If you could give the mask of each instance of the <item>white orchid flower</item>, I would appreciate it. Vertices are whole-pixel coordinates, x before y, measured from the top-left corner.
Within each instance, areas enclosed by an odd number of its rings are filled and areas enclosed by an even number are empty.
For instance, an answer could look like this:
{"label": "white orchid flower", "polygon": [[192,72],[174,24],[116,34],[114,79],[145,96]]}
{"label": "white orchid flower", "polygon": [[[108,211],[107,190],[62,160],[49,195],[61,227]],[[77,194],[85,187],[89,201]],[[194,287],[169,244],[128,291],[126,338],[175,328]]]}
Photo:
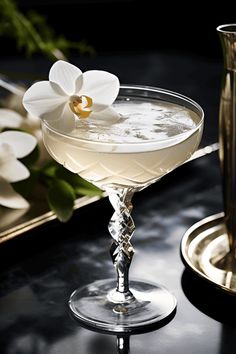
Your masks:
{"label": "white orchid flower", "polygon": [[25,208],[29,206],[28,202],[20,195],[16,192],[14,190],[10,184],[11,183],[23,180],[29,177],[29,170],[16,158],[22,158],[32,152],[35,147],[37,142],[35,138],[31,135],[23,132],[13,131],[6,131],[1,133],[0,134],[0,205],[10,208],[20,209]]}
{"label": "white orchid flower", "polygon": [[75,121],[76,117],[82,118],[86,118],[90,116],[93,118],[99,117],[99,113],[109,109],[119,93],[119,79],[114,75],[104,71],[93,70],[82,73],[80,69],[73,65],[64,61],[58,60],[51,68],[49,74],[49,81],[41,81],[34,84],[25,92],[23,99],[23,105],[28,112],[33,115],[49,121],[59,121],[61,130],[69,131],[73,129],[75,125]]}
{"label": "white orchid flower", "polygon": [[41,127],[40,123],[40,119],[31,115],[26,112],[24,112],[28,114],[26,116],[22,116],[22,115],[10,109],[4,108],[0,108],[0,132],[4,128],[18,128],[22,129],[36,137],[40,151],[39,161],[38,159],[37,164],[39,167],[47,161],[51,159],[51,158],[46,149],[43,143]]}
{"label": "white orchid flower", "polygon": [[0,130],[1,130],[6,127],[9,128],[18,128],[21,126],[23,119],[23,117],[18,113],[10,109],[2,108],[0,108]]}

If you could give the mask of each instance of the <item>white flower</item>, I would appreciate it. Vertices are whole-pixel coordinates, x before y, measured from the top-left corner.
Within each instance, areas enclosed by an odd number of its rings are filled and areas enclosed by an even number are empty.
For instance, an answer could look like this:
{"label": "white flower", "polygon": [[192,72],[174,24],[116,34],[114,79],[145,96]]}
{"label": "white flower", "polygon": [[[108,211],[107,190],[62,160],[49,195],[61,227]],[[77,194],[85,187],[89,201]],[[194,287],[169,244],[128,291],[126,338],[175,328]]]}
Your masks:
{"label": "white flower", "polygon": [[10,109],[4,108],[0,108],[0,130],[1,130],[6,127],[9,128],[18,128],[21,126],[23,119],[23,117],[18,113]]}
{"label": "white flower", "polygon": [[22,158],[29,154],[36,146],[36,139],[29,134],[23,132],[13,131],[7,131],[0,133],[0,204],[6,207],[18,209],[25,208],[29,206],[28,202],[14,190],[10,184],[11,183],[23,180],[29,177],[29,170],[16,158]]}
{"label": "white flower", "polygon": [[51,159],[51,158],[46,149],[43,143],[41,127],[40,123],[40,119],[29,114],[24,116],[10,109],[4,108],[0,108],[0,131],[4,128],[18,128],[22,129],[36,137],[40,151],[39,160],[37,161],[37,165],[41,165],[47,161]]}
{"label": "white flower", "polygon": [[110,108],[117,96],[119,91],[119,79],[114,75],[104,71],[93,70],[82,73],[80,69],[69,63],[59,60],[51,68],[49,74],[49,81],[43,81],[33,84],[26,92],[23,98],[23,105],[28,112],[33,115],[49,121],[56,121],[60,122],[60,129],[67,131],[73,130],[75,123],[76,116],[80,118],[86,118],[91,115],[94,118],[99,117],[98,113]]}

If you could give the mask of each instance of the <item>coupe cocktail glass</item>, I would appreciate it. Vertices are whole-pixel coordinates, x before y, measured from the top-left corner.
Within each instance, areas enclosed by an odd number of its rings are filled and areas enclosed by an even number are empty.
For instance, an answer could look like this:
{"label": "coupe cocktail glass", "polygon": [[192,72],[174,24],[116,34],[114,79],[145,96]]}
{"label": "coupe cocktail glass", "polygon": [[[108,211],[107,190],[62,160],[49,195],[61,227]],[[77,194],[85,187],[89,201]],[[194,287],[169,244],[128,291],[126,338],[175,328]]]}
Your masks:
{"label": "coupe cocktail glass", "polygon": [[134,330],[141,330],[167,318],[175,311],[176,305],[175,297],[162,286],[145,281],[129,281],[129,269],[134,252],[131,242],[131,238],[135,228],[131,215],[132,207],[131,200],[134,192],[144,189],[187,160],[197,148],[201,138],[203,123],[203,112],[200,106],[190,99],[179,94],[161,89],[149,87],[123,85],[113,106],[120,115],[120,119],[110,124],[105,121],[97,122],[91,118],[78,120],[76,128],[69,135],[58,130],[55,124],[52,126],[44,120],[42,126],[44,143],[52,157],[70,171],[77,173],[82,177],[107,192],[111,203],[115,210],[108,227],[113,240],[110,253],[117,273],[117,283],[111,279],[97,281],[74,291],[70,298],[69,305],[74,316],[86,325],[107,331],[116,332],[130,332]]}

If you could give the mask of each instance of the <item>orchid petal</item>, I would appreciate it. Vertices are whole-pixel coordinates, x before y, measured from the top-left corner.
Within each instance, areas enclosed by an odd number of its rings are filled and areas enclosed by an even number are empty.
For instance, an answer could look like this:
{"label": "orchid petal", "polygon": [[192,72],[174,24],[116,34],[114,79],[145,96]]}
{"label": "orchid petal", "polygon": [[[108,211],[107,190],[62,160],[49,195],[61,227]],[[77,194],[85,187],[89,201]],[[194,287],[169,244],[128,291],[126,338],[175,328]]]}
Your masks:
{"label": "orchid petal", "polygon": [[31,114],[38,117],[42,118],[43,115],[48,114],[48,115],[57,108],[68,100],[68,98],[64,91],[56,83],[47,81],[42,81],[34,84],[27,90],[23,98],[23,104],[26,110]]}
{"label": "orchid petal", "polygon": [[23,119],[21,115],[14,111],[9,109],[5,109],[1,108],[0,111],[0,129],[7,127],[8,128],[16,128],[20,127],[21,123],[22,123]]}
{"label": "orchid petal", "polygon": [[83,76],[83,84],[81,90],[81,95],[86,95],[92,98],[93,102],[93,111],[100,111],[111,105],[117,97],[119,90],[119,82],[118,78],[114,75],[108,72],[104,71],[91,70],[84,73]]}
{"label": "orchid petal", "polygon": [[27,133],[15,131],[6,131],[1,133],[0,134],[0,143],[4,143],[8,145],[12,148],[14,154],[16,158],[21,158],[29,154],[35,147],[37,143],[37,142],[36,138],[31,135]]}
{"label": "orchid petal", "polygon": [[0,143],[0,166],[4,163],[11,160],[16,158],[14,154],[14,152],[12,148],[9,144],[2,142],[4,143]]}
{"label": "orchid petal", "polygon": [[64,106],[64,108],[59,120],[50,122],[50,126],[51,126],[57,129],[66,133],[68,133],[72,131],[75,127],[75,116],[71,110],[68,103]]}
{"label": "orchid petal", "polygon": [[17,209],[22,209],[27,208],[29,207],[29,203],[19,194],[18,194],[6,180],[0,176],[0,205],[10,208]]}
{"label": "orchid petal", "polygon": [[67,104],[67,102],[64,102],[64,103],[55,108],[50,112],[45,113],[41,115],[41,118],[44,120],[48,121],[48,122],[60,120],[63,114],[65,107]]}
{"label": "orchid petal", "polygon": [[75,92],[74,90],[75,95],[79,95],[83,84],[83,75],[80,75],[75,82]]}
{"label": "orchid petal", "polygon": [[51,68],[49,74],[49,80],[59,85],[68,95],[72,95],[81,88],[83,79],[81,70],[75,66],[67,62],[60,60],[59,59]]}
{"label": "orchid petal", "polygon": [[29,177],[30,174],[28,169],[19,161],[18,160],[13,158],[13,159],[10,160],[1,164],[0,167],[0,176],[2,177],[9,182],[14,183],[12,182],[17,182],[25,179]]}
{"label": "orchid petal", "polygon": [[102,111],[98,112],[92,112],[91,116],[90,114],[90,120],[93,121],[94,121],[95,125],[98,121],[99,123],[99,125],[108,125],[113,124],[119,121],[120,117],[120,116],[112,107],[108,107],[108,108]]}

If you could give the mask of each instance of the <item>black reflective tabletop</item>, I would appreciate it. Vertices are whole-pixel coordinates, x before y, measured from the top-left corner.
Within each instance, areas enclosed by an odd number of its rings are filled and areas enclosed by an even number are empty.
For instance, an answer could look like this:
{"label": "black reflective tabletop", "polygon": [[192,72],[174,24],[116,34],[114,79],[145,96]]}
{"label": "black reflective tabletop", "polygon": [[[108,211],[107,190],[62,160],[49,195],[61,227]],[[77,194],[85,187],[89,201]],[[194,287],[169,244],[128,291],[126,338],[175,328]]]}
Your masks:
{"label": "black reflective tabletop", "polygon": [[[64,225],[54,222],[7,243],[1,245],[0,304],[0,333],[1,353],[7,354],[20,353],[54,354],[69,353],[75,354],[116,353],[116,337],[93,332],[81,327],[69,314],[67,302],[70,294],[75,288],[96,280],[115,276],[109,253],[110,237],[107,231],[107,224],[112,211],[107,198],[77,211],[70,222]],[[186,230],[195,222],[222,209],[220,180],[217,156],[215,152],[210,156],[204,157],[184,165],[159,182],[134,196],[134,209],[133,216],[137,227],[133,242],[136,252],[131,269],[131,277],[145,279],[163,284],[174,293],[178,301],[177,313],[171,322],[158,330],[148,333],[130,336],[130,352],[135,354],[148,353],[193,353],[224,354],[235,353],[236,349],[235,337],[236,333],[234,310],[236,299],[221,292],[197,277],[190,271],[185,269],[180,258],[179,249],[180,240]]]}
{"label": "black reflective tabletop", "polygon": [[[109,254],[111,239],[106,229],[113,210],[106,198],[78,210],[67,225],[55,221],[0,245],[0,354],[110,354],[114,353],[153,354],[162,353],[177,354],[187,353],[196,354],[232,354],[236,352],[236,325],[235,312],[236,298],[226,294],[199,278],[190,270],[185,268],[182,262],[179,249],[182,236],[191,225],[205,217],[222,211],[222,199],[218,157],[216,152],[181,166],[158,182],[134,196],[133,202],[134,206],[133,215],[136,226],[136,231],[132,241],[136,252],[131,267],[131,278],[144,279],[164,285],[175,294],[178,304],[176,315],[167,325],[147,333],[117,338],[116,336],[94,332],[84,328],[70,316],[68,309],[68,298],[75,288],[99,279],[116,277]],[[209,79],[201,80],[195,72],[192,78],[183,80],[184,91],[192,90],[196,97],[205,102],[211,124],[207,123],[207,129],[203,141],[208,144],[215,141],[217,130],[217,117],[209,114],[217,114],[217,89],[213,87],[210,96],[209,89],[203,95],[203,86],[210,88],[221,66],[203,61],[199,64]],[[184,71],[189,66],[188,76],[198,61],[178,58]],[[207,96],[211,103],[207,105]],[[171,82],[171,76],[166,81]],[[202,89],[198,86],[201,81]],[[182,79],[178,73],[177,78]]]}

